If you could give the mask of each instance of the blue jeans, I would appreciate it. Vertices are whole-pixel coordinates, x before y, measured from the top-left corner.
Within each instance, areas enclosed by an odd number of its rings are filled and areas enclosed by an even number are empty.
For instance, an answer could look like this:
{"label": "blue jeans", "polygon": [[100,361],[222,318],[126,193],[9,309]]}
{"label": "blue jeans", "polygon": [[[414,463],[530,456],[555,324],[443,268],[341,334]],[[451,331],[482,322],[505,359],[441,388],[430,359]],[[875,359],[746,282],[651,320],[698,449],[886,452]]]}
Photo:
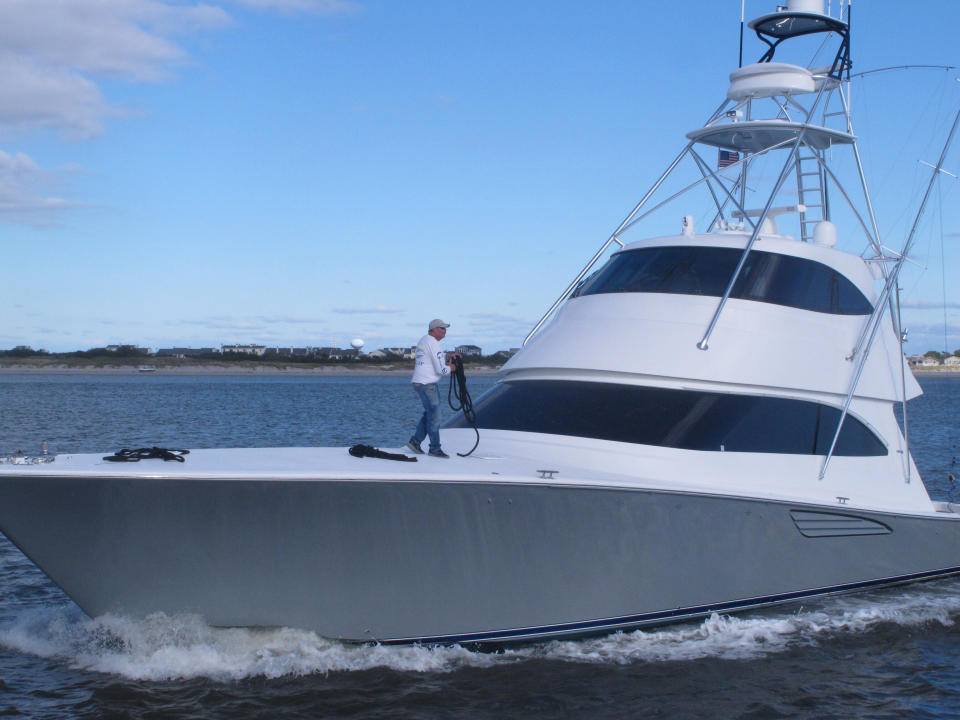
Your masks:
{"label": "blue jeans", "polygon": [[414,434],[410,439],[419,445],[428,434],[430,438],[429,451],[440,450],[439,426],[440,422],[440,403],[437,383],[429,384],[414,384],[414,389],[423,404],[424,412],[420,419]]}

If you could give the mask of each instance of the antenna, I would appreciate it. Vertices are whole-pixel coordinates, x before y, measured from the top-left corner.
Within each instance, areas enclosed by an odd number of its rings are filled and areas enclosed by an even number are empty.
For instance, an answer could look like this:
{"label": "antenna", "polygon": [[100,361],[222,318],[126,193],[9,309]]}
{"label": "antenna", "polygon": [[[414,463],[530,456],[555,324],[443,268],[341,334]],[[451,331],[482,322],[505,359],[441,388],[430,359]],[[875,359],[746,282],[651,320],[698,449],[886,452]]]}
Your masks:
{"label": "antenna", "polygon": [[940,254],[941,276],[943,307],[943,351],[945,356],[948,352],[947,308],[946,303],[945,257],[943,223],[943,213],[941,179],[940,174],[947,175],[955,179],[960,179],[957,175],[946,170],[938,165],[934,165],[924,160],[919,160],[919,163],[924,165],[933,169],[936,179],[940,242]]}
{"label": "antenna", "polygon": [[923,160],[919,160],[919,163],[931,168],[940,173],[948,175],[958,180],[958,175],[950,172],[942,168]]}
{"label": "antenna", "polygon": [[740,24],[739,47],[739,51],[738,68],[742,68],[743,48],[744,29],[745,19],[745,0],[741,0],[741,15]]}
{"label": "antenna", "polygon": [[[943,356],[947,355],[948,351],[948,341],[946,297],[945,260],[944,238],[943,225],[942,180],[938,174],[937,183],[937,196],[940,242],[940,256],[943,308]],[[939,168],[934,168],[942,172],[946,172]],[[941,363],[946,359],[942,356]]]}

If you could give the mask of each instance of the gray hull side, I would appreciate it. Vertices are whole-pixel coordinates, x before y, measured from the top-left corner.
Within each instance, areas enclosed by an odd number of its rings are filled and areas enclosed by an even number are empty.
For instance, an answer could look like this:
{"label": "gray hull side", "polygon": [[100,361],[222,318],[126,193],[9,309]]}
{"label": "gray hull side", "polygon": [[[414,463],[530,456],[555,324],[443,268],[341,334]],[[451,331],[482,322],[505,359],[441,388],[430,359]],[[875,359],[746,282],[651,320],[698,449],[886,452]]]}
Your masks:
{"label": "gray hull side", "polygon": [[838,510],[837,523],[822,509],[765,501],[636,490],[460,483],[398,482],[31,478],[4,478],[0,484],[0,529],[91,616],[114,612],[139,616],[154,612],[201,614],[210,624],[226,626],[288,626],[312,629],[325,637],[355,640],[507,640],[522,637],[586,633],[792,599],[818,591],[835,591],[956,571],[960,565],[960,522],[950,518],[922,518]]}

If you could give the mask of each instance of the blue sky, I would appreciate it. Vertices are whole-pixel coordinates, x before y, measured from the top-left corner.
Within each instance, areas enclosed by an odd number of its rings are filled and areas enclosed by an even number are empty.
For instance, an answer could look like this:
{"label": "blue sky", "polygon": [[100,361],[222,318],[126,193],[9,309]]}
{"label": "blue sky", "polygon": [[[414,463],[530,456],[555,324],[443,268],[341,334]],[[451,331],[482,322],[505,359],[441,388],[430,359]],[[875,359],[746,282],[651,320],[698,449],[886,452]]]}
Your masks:
{"label": "blue sky", "polygon": [[[693,0],[685,3],[461,0],[208,0],[5,0],[0,7],[0,235],[5,261],[0,296],[0,349],[22,344],[58,352],[124,342],[153,348],[248,343],[345,347],[356,336],[370,348],[413,344],[434,316],[452,323],[446,345],[474,343],[489,351],[516,346],[673,157],[722,99],[736,63],[740,0]],[[855,118],[886,244],[901,247],[928,173],[918,160],[935,161],[960,100],[959,71],[915,70],[868,75],[853,91]],[[945,175],[921,231],[902,284],[910,352],[943,348],[945,285],[948,350],[960,349],[960,219],[957,180]],[[891,0],[862,0],[854,5],[854,71],[908,64],[959,65],[960,2],[925,0],[911,7]],[[675,232],[688,209],[677,206],[647,232]],[[747,0],[747,19],[774,10],[776,2]],[[745,63],[762,54],[758,41],[747,36]],[[960,175],[960,141],[945,166]]]}

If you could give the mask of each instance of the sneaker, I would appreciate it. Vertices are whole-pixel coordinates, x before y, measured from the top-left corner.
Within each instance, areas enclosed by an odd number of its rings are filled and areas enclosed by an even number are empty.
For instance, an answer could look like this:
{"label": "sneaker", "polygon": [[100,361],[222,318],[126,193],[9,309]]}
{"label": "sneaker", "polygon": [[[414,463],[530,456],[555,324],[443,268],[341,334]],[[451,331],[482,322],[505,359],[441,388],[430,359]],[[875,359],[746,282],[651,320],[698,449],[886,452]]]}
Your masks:
{"label": "sneaker", "polygon": [[406,446],[410,451],[416,454],[423,454],[424,452],[421,447],[419,443],[411,439]]}
{"label": "sneaker", "polygon": [[444,452],[443,450],[439,448],[435,450],[430,450],[428,454],[433,457],[444,458],[449,458],[449,455]]}

